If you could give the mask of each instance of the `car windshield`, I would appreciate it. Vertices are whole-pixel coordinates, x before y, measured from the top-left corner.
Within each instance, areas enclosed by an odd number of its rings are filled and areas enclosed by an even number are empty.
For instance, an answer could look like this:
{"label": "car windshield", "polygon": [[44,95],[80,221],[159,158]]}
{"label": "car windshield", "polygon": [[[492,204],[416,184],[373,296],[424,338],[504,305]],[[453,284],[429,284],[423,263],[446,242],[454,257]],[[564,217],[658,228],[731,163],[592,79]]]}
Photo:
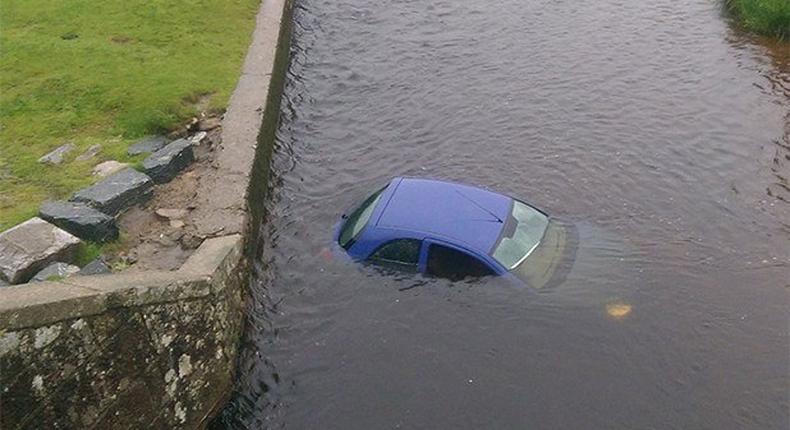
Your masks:
{"label": "car windshield", "polygon": [[383,188],[369,197],[356,209],[348,216],[346,221],[342,228],[338,242],[343,248],[348,249],[367,223],[371,215],[379,200],[384,189]]}
{"label": "car windshield", "polygon": [[509,270],[513,269],[528,257],[541,241],[549,223],[547,216],[532,207],[518,201],[514,201],[511,216],[505,224],[504,230],[492,254],[495,259]]}

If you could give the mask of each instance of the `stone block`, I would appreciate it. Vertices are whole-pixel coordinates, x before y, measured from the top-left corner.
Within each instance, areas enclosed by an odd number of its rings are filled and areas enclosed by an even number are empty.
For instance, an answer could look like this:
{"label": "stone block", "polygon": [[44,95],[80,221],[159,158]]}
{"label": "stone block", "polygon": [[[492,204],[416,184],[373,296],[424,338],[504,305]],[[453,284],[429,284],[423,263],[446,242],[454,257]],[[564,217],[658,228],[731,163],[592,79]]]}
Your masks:
{"label": "stone block", "polygon": [[164,183],[173,179],[177,174],[191,163],[194,160],[191,142],[185,139],[178,139],[157,151],[143,161],[143,167],[150,177],[157,183]]}
{"label": "stone block", "polygon": [[51,264],[36,274],[29,282],[41,282],[54,280],[71,276],[79,272],[81,268],[70,264],[59,262]]}
{"label": "stone block", "polygon": [[103,274],[108,274],[112,273],[111,268],[100,258],[98,258],[84,266],[76,275],[85,276]]}
{"label": "stone block", "polygon": [[64,160],[66,155],[75,149],[75,147],[72,143],[68,143],[59,147],[47,154],[38,159],[39,163],[55,165],[61,164]]}
{"label": "stone block", "polygon": [[166,137],[162,136],[148,136],[135,143],[128,148],[127,153],[132,156],[147,153],[153,153],[164,147],[168,142]]}
{"label": "stone block", "polygon": [[92,186],[79,191],[72,197],[71,201],[85,203],[109,215],[116,215],[124,209],[147,200],[152,196],[152,189],[153,183],[150,177],[133,169],[129,168],[121,171],[102,180]]}
{"label": "stone block", "polygon": [[40,209],[39,217],[83,239],[98,242],[104,242],[116,239],[119,233],[114,218],[99,211],[84,203],[57,201],[53,202],[45,202]]}
{"label": "stone block", "polygon": [[57,261],[72,261],[80,243],[80,239],[40,218],[35,217],[0,234],[0,277],[13,284],[23,283],[30,279],[33,275],[51,263]]}

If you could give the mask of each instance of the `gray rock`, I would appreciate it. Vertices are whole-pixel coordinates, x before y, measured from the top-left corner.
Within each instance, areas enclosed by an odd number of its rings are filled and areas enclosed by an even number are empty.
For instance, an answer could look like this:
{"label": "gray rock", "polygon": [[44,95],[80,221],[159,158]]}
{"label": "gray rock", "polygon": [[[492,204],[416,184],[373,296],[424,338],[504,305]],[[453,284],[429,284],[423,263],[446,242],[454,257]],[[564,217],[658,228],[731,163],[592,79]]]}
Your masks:
{"label": "gray rock", "polygon": [[55,261],[72,261],[77,251],[80,239],[40,218],[35,217],[0,234],[0,278],[13,284],[23,283],[43,268]]}
{"label": "gray rock", "polygon": [[193,155],[191,142],[185,139],[179,139],[172,142],[150,156],[143,161],[143,166],[148,175],[157,183],[164,183],[173,179],[177,174],[191,163],[194,159]]}
{"label": "gray rock", "polygon": [[65,278],[80,272],[80,268],[76,266],[60,262],[56,262],[48,266],[36,274],[29,282],[42,282],[50,280]]}
{"label": "gray rock", "polygon": [[109,160],[101,163],[95,166],[92,171],[93,175],[101,177],[105,177],[124,169],[130,166],[126,163],[121,163],[114,160]]}
{"label": "gray rock", "polygon": [[99,211],[84,203],[56,201],[54,202],[45,202],[40,209],[39,216],[43,219],[83,239],[98,242],[112,241],[118,237],[118,230],[114,218]]}
{"label": "gray rock", "polygon": [[157,151],[162,148],[166,145],[168,141],[166,137],[162,136],[149,136],[140,140],[129,147],[127,151],[129,155],[137,155],[147,153],[152,153]]}
{"label": "gray rock", "polygon": [[106,178],[91,186],[76,192],[70,201],[85,203],[106,214],[114,216],[124,209],[138,203],[144,202],[152,196],[152,189],[153,183],[150,177],[131,168],[127,168]]}
{"label": "gray rock", "polygon": [[100,258],[98,258],[81,268],[76,275],[83,276],[102,274],[108,274],[112,273],[110,267]]}
{"label": "gray rock", "polygon": [[90,159],[96,156],[101,150],[102,146],[98,144],[95,144],[88,148],[87,150],[77,157],[76,156],[76,161],[85,161]]}
{"label": "gray rock", "polygon": [[10,286],[10,284],[1,278],[0,279],[0,288],[7,286]]}
{"label": "gray rock", "polygon": [[75,149],[75,147],[72,143],[68,143],[59,147],[47,154],[39,158],[38,162],[41,163],[55,165],[61,164],[63,162],[66,155]]}

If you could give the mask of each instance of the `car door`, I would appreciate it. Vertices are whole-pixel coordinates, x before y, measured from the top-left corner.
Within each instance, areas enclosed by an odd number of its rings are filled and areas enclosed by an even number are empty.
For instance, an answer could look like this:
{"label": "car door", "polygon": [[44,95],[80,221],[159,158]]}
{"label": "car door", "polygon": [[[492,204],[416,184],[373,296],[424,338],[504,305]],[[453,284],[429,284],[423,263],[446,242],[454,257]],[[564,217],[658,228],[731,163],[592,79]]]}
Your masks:
{"label": "car door", "polygon": [[444,278],[456,281],[471,277],[481,277],[497,274],[488,264],[464,249],[439,240],[431,239],[425,239],[420,258],[420,270],[424,273],[428,275]]}

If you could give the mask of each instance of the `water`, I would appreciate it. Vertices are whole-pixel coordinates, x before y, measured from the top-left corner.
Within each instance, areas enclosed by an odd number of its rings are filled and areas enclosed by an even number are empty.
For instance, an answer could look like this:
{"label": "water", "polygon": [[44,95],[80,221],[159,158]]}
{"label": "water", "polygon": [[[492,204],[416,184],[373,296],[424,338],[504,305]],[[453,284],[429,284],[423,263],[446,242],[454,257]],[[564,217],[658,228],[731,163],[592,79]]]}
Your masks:
{"label": "water", "polygon": [[[253,280],[249,324],[243,340],[237,391],[215,426],[221,428],[348,429],[546,429],[569,428],[788,429],[790,242],[790,107],[790,47],[744,35],[723,17],[717,1],[504,1],[496,2],[425,1],[297,0],[291,67],[284,98],[262,247]],[[346,207],[396,175],[429,176],[477,184],[520,197],[577,226],[580,241],[575,263],[564,284],[546,291],[519,289],[492,279],[456,284],[409,275],[395,276],[325,255],[333,225]],[[614,305],[627,314],[618,318],[609,314]]]}

